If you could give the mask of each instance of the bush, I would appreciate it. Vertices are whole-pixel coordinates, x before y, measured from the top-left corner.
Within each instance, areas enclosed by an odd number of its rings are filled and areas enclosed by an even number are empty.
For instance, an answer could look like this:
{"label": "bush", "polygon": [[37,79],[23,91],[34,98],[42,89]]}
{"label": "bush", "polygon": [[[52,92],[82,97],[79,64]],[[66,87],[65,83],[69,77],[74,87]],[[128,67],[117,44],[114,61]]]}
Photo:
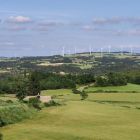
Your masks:
{"label": "bush", "polygon": [[0,132],[0,140],[4,139],[3,138],[3,136]]}
{"label": "bush", "polygon": [[56,106],[60,106],[65,104],[60,100],[55,100],[57,101],[51,100],[49,102],[45,102],[44,105],[45,107]]}
{"label": "bush", "polygon": [[82,96],[82,100],[85,100],[88,96],[88,94],[84,91],[83,91],[79,94]]}
{"label": "bush", "polygon": [[41,102],[38,97],[33,97],[35,98],[29,98],[29,106],[36,107],[34,108],[41,109],[40,104]]}
{"label": "bush", "polygon": [[13,101],[11,100],[7,100],[6,103],[13,103]]}
{"label": "bush", "polygon": [[73,88],[72,91],[74,94],[81,94],[81,91],[80,91],[75,88]]}
{"label": "bush", "polygon": [[23,106],[17,106],[6,108],[0,110],[0,127],[4,127],[3,126],[16,123],[25,119],[27,119],[33,116],[37,111],[37,109],[33,108],[29,108],[29,107],[25,105]]}
{"label": "bush", "polygon": [[53,99],[57,98],[57,95],[52,95],[51,98]]}

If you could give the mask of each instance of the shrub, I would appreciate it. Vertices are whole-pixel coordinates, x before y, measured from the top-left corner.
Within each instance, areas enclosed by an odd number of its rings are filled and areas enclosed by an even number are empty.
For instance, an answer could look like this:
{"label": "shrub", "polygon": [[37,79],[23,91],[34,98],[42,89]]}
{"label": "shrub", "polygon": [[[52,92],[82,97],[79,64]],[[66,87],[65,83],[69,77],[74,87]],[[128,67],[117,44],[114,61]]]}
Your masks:
{"label": "shrub", "polygon": [[3,136],[0,132],[0,140],[4,139],[3,138]]}
{"label": "shrub", "polygon": [[80,94],[82,92],[80,91],[75,88],[73,88],[72,91],[74,94]]}
{"label": "shrub", "polygon": [[85,100],[88,96],[88,94],[84,91],[83,91],[79,94],[82,96],[82,100]]}
{"label": "shrub", "polygon": [[55,100],[57,101],[51,100],[49,102],[45,102],[44,105],[45,107],[56,106],[60,106],[65,104],[60,100]]}
{"label": "shrub", "polygon": [[57,95],[52,95],[51,98],[53,99],[57,98]]}
{"label": "shrub", "polygon": [[41,109],[41,107],[39,106],[41,102],[38,97],[33,97],[35,98],[29,98],[29,106],[36,107],[34,108]]}
{"label": "shrub", "polygon": [[37,109],[33,108],[31,108],[25,105],[25,104],[22,106],[17,106],[11,107],[7,108],[9,107],[0,110],[0,127],[11,124],[14,124],[15,123],[31,117],[32,116],[37,112]]}
{"label": "shrub", "polygon": [[11,100],[7,100],[6,103],[13,103],[13,101]]}

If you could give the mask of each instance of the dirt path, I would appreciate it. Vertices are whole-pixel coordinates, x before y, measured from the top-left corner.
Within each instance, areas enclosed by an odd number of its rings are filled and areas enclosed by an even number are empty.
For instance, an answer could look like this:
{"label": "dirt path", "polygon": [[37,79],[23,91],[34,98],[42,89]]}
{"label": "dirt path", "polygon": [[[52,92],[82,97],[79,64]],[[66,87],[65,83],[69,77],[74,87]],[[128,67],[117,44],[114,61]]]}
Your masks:
{"label": "dirt path", "polygon": [[82,91],[85,87],[92,86],[95,84],[93,83],[91,83],[91,84],[79,87],[77,90]]}

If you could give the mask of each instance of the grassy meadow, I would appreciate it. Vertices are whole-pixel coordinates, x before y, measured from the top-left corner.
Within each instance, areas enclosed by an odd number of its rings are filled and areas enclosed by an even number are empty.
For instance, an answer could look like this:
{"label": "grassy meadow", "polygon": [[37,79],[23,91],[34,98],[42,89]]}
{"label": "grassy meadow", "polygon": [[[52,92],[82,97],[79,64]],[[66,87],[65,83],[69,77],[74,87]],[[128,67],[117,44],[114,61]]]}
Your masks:
{"label": "grassy meadow", "polygon": [[[29,119],[24,120],[18,123],[10,125],[0,128],[0,133],[2,133],[4,137],[4,140],[47,140],[106,140],[139,140],[140,124],[140,93],[88,93],[88,97],[85,101],[81,100],[80,94],[73,94],[71,89],[60,89],[58,90],[45,90],[41,92],[41,95],[56,95],[57,98],[65,101],[65,105],[61,106],[57,106],[44,108],[35,115]],[[115,90],[120,91],[139,90],[139,85],[128,84],[127,86],[117,87],[110,88],[114,91]],[[0,99],[5,101],[9,99],[8,97],[0,97]],[[18,100],[11,98],[15,104]],[[90,87],[85,91],[90,90],[95,87]]]}
{"label": "grassy meadow", "polygon": [[83,140],[120,140],[139,140],[139,135],[140,127],[139,129],[140,121],[140,110],[132,108],[127,108],[120,106],[114,106],[111,104],[101,104],[96,102],[84,101],[68,101],[65,106],[55,107],[44,108],[44,109],[37,113],[37,115],[32,118],[23,121],[15,124],[0,128],[0,132],[4,135],[4,140],[39,140],[37,139],[46,140]]}
{"label": "grassy meadow", "polygon": [[128,92],[133,91],[135,91],[140,92],[140,85],[132,84],[129,83],[125,86],[117,86],[119,87],[115,86],[103,87],[95,87],[93,86],[86,89],[84,90],[88,92],[93,91],[103,90],[104,91],[112,91],[125,92],[130,91]]}

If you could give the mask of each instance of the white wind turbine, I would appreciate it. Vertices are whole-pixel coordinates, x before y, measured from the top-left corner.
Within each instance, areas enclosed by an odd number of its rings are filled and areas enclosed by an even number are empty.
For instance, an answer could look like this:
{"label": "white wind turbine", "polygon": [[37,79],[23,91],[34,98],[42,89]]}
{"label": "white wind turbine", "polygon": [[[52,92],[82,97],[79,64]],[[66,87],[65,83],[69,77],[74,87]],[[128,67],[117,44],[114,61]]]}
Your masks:
{"label": "white wind turbine", "polygon": [[91,54],[91,46],[90,44],[89,48],[90,56]]}
{"label": "white wind turbine", "polygon": [[121,54],[123,57],[123,46],[121,46]]}
{"label": "white wind turbine", "polygon": [[110,50],[111,46],[109,44],[109,52],[110,54]]}
{"label": "white wind turbine", "polygon": [[75,45],[75,55],[77,50],[76,46]]}
{"label": "white wind turbine", "polygon": [[103,53],[103,48],[101,48],[101,57],[103,57],[102,51]]}
{"label": "white wind turbine", "polygon": [[64,51],[65,47],[63,47],[63,58],[64,56]]}
{"label": "white wind turbine", "polygon": [[131,44],[131,56],[132,54],[132,49],[133,49]]}

